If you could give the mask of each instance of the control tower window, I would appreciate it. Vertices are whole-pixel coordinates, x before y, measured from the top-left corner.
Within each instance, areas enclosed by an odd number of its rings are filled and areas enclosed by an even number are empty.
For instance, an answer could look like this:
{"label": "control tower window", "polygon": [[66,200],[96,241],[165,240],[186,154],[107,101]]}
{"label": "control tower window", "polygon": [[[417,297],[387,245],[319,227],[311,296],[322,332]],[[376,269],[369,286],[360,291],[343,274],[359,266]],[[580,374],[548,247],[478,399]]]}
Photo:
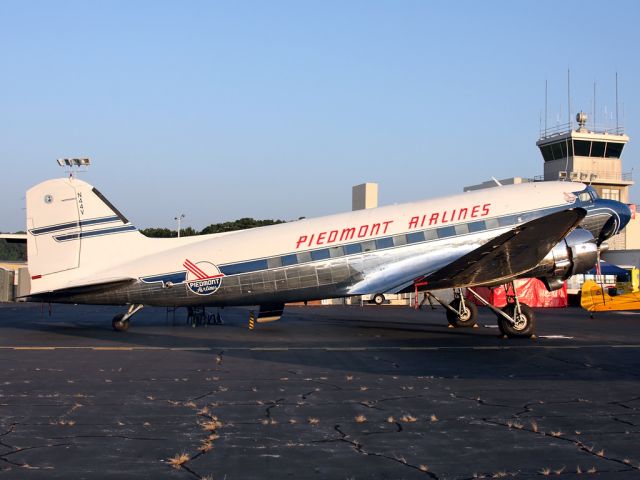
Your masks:
{"label": "control tower window", "polygon": [[589,141],[578,140],[574,140],[574,151],[576,156],[584,156],[588,157],[590,154],[591,142]]}
{"label": "control tower window", "polygon": [[546,145],[541,147],[541,151],[544,161],[546,162],[554,160],[553,154],[552,153],[552,149],[551,145]]}
{"label": "control tower window", "polygon": [[592,141],[591,156],[594,157],[604,157],[605,149],[605,142],[599,141],[594,141],[593,143]]}
{"label": "control tower window", "polygon": [[609,199],[619,201],[619,193],[620,193],[619,189],[602,188],[602,198],[607,199]]}
{"label": "control tower window", "polygon": [[605,156],[608,158],[620,158],[624,145],[623,143],[616,143],[608,142],[606,146],[606,151]]}

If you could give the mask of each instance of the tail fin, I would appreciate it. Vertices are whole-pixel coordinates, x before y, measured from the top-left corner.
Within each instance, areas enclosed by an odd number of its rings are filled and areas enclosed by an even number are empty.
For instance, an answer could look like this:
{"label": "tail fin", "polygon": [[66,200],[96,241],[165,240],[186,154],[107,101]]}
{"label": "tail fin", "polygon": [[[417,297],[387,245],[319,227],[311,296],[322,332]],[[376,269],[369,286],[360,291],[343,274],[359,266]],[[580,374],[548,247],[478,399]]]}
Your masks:
{"label": "tail fin", "polygon": [[29,189],[26,194],[27,218],[27,241],[28,267],[32,280],[31,293],[46,292],[68,287],[76,279],[89,276],[93,272],[106,269],[115,261],[123,258],[122,252],[130,251],[125,245],[132,247],[131,243],[140,243],[146,239],[100,192],[84,181],[72,177],[45,181]]}

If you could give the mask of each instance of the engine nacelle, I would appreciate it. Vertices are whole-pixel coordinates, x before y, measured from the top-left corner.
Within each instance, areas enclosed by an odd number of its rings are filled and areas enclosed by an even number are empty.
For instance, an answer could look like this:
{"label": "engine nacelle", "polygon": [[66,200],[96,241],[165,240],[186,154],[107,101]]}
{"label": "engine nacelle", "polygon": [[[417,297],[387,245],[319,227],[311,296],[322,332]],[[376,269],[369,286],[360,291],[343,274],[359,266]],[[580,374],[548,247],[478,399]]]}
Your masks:
{"label": "engine nacelle", "polygon": [[589,231],[579,228],[574,230],[555,246],[532,272],[527,273],[527,277],[537,277],[542,280],[549,291],[557,290],[562,287],[564,280],[575,274],[585,273],[596,265],[598,254],[598,247],[595,238]]}

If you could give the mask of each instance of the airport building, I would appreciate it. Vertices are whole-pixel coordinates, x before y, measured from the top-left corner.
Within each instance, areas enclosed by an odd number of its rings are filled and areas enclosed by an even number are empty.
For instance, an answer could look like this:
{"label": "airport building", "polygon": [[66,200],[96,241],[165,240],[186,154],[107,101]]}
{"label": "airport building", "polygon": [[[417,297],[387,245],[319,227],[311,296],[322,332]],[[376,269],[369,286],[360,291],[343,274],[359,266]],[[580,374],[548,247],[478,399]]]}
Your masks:
{"label": "airport building", "polygon": [[628,204],[632,211],[632,219],[623,231],[607,241],[610,251],[640,249],[640,215],[636,215],[637,205],[629,200],[629,187],[634,184],[631,172],[623,171],[622,153],[629,139],[620,127],[609,129],[588,128],[588,117],[583,111],[576,115],[576,124],[570,123],[543,130],[536,144],[540,151],[544,163],[543,174],[532,179],[517,177],[506,179],[486,181],[480,184],[463,187],[465,191],[495,187],[499,185],[540,181],[550,181],[559,180],[576,181],[591,184],[601,198],[617,200]]}

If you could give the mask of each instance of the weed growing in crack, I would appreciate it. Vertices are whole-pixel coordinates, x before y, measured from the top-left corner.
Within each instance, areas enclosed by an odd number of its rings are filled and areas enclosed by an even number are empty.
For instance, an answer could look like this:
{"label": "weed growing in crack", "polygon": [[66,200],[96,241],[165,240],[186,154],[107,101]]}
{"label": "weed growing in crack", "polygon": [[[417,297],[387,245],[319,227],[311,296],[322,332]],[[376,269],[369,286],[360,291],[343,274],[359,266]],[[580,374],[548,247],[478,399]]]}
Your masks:
{"label": "weed growing in crack", "polygon": [[288,420],[288,423],[291,424],[296,424],[298,423],[296,419],[291,418],[291,419]]}
{"label": "weed growing in crack", "polygon": [[429,471],[429,467],[426,465],[423,464],[419,465],[419,470],[424,472],[428,472]]}
{"label": "weed growing in crack", "polygon": [[387,423],[395,423],[396,421],[394,417],[393,416],[389,416],[387,419]]}
{"label": "weed growing in crack", "polygon": [[354,377],[353,375],[348,375],[345,377],[346,381],[353,381]]}
{"label": "weed growing in crack", "polygon": [[434,414],[433,413],[430,417],[430,421],[433,422],[437,422],[438,420],[437,416]]}
{"label": "weed growing in crack", "polygon": [[582,434],[581,433],[581,431],[577,430],[575,430],[575,434],[578,435]]}
{"label": "weed growing in crack", "polygon": [[199,448],[199,450],[203,453],[205,453],[209,451],[213,448],[213,446],[212,442],[208,441],[203,441]]}
{"label": "weed growing in crack", "polygon": [[404,414],[400,419],[400,421],[407,423],[412,423],[417,421],[417,418],[409,414]]}
{"label": "weed growing in crack", "polygon": [[183,404],[183,406],[190,408],[194,408],[198,407],[196,405],[193,401],[188,401]]}
{"label": "weed growing in crack", "polygon": [[536,421],[535,420],[531,420],[531,428],[534,433],[538,433],[538,425]]}
{"label": "weed growing in crack", "polygon": [[550,435],[554,437],[559,437],[563,435],[563,432],[561,431],[552,431],[551,430]]}
{"label": "weed growing in crack", "polygon": [[578,474],[582,474],[583,473],[581,467],[578,465],[576,469],[576,473]]}
{"label": "weed growing in crack", "polygon": [[189,455],[183,452],[184,453],[178,454],[177,454],[173,457],[168,459],[168,463],[174,468],[179,470],[182,466],[182,465],[189,461],[190,459]]}
{"label": "weed growing in crack", "polygon": [[556,475],[560,475],[564,472],[566,467],[564,466],[559,469],[555,470],[554,469],[554,474]]}
{"label": "weed growing in crack", "polygon": [[508,476],[508,473],[505,471],[501,471],[494,473],[492,476],[492,478],[504,478]]}
{"label": "weed growing in crack", "polygon": [[587,473],[592,474],[598,473],[597,472],[597,470],[595,466],[591,467],[588,471],[587,469]]}
{"label": "weed growing in crack", "polygon": [[358,423],[363,423],[367,420],[365,415],[360,414],[355,417],[355,421]]}
{"label": "weed growing in crack", "polygon": [[308,419],[308,423],[312,425],[318,425],[320,422],[321,421],[317,418],[313,417],[309,417]]}
{"label": "weed growing in crack", "polygon": [[205,406],[196,413],[201,416],[205,416],[209,417],[210,415],[209,407]]}
{"label": "weed growing in crack", "polygon": [[624,460],[623,458],[623,463],[627,464],[628,465],[632,464],[630,463],[632,462],[628,459],[626,457]]}
{"label": "weed growing in crack", "polygon": [[597,452],[596,451],[596,455],[600,457],[604,457],[605,453],[604,449],[602,449]]}
{"label": "weed growing in crack", "polygon": [[361,386],[360,389],[360,391],[367,391],[368,389],[368,387],[366,386]]}

